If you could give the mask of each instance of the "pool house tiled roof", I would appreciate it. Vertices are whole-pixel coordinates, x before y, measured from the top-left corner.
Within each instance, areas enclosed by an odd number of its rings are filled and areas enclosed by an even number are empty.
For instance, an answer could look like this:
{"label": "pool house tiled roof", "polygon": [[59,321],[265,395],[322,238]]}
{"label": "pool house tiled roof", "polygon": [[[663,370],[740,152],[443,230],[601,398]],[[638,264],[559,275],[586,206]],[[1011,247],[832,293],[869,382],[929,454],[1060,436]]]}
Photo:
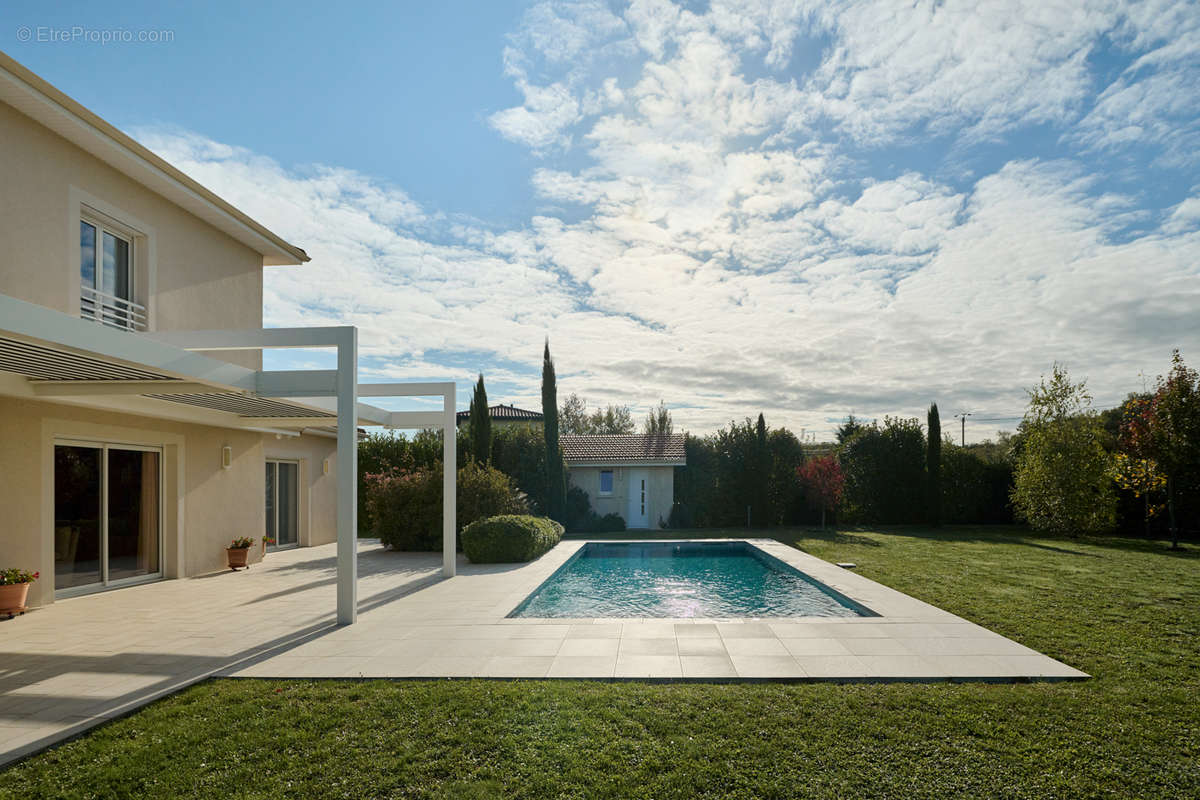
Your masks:
{"label": "pool house tiled roof", "polygon": [[568,466],[581,465],[685,465],[684,434],[635,434],[631,435],[561,435],[560,440]]}
{"label": "pool house tiled roof", "polygon": [[[523,409],[511,405],[501,404],[489,406],[489,415],[492,420],[506,422],[540,422],[544,419],[542,412]],[[459,411],[456,416],[458,425],[464,425],[469,419],[469,411]]]}

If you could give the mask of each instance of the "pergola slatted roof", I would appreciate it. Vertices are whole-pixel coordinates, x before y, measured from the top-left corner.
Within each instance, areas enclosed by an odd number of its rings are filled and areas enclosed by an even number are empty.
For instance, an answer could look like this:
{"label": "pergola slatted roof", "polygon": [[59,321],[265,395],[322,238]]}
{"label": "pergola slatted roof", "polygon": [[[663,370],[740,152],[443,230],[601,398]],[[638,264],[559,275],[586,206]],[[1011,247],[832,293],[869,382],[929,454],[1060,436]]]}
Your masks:
{"label": "pergola slatted roof", "polygon": [[151,398],[233,413],[249,418],[258,417],[283,418],[289,417],[302,418],[322,417],[336,420],[336,413],[317,410],[271,399],[235,393],[213,392],[209,393],[177,394],[144,394],[143,396]]}
{"label": "pergola slatted roof", "polygon": [[32,379],[104,381],[109,380],[177,380],[171,376],[144,370],[67,351],[47,347],[19,340],[0,337],[0,370],[18,373]]}

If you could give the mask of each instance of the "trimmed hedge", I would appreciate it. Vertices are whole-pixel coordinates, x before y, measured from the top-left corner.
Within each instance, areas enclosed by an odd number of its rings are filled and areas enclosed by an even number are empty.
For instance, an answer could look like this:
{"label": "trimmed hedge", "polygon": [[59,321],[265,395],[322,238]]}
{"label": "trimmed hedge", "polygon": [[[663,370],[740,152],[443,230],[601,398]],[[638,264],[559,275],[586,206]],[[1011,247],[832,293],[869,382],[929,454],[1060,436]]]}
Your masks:
{"label": "trimmed hedge", "polygon": [[550,519],[525,515],[501,515],[478,520],[466,526],[460,534],[463,550],[472,563],[506,563],[531,561],[545,553],[561,540],[564,530],[562,525]]}

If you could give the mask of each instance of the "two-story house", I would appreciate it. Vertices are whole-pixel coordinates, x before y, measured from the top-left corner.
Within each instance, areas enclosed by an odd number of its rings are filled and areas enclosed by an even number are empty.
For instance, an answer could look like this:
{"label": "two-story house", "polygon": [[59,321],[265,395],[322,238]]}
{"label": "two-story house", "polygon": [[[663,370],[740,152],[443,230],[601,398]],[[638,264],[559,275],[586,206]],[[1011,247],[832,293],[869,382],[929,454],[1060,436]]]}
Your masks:
{"label": "two-story house", "polygon": [[[80,594],[222,569],[230,539],[247,536],[278,549],[339,541],[339,616],[353,619],[353,511],[337,508],[338,483],[353,487],[353,459],[338,473],[338,435],[351,442],[355,424],[391,424],[386,412],[360,405],[348,427],[339,427],[337,397],[355,398],[356,370],[309,376],[315,398],[308,398],[291,374],[263,372],[259,349],[236,348],[202,351],[169,342],[171,331],[206,332],[206,343],[226,332],[262,332],[263,269],[291,269],[309,260],[305,252],[258,223],[7,56],[0,56],[0,566],[41,571],[30,597],[32,607]],[[454,417],[452,384],[423,384],[428,391],[447,391],[448,418]],[[350,332],[349,361],[356,359],[356,333]]]}

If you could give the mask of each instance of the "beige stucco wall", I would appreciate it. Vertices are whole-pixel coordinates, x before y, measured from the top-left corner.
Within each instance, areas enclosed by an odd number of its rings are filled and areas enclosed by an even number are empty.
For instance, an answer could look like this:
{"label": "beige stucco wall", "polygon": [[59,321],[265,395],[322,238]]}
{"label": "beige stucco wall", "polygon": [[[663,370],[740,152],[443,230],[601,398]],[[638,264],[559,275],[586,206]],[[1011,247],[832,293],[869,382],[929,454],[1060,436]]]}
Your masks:
{"label": "beige stucco wall", "polygon": [[[0,491],[0,565],[41,571],[43,577],[31,589],[31,603],[37,606],[52,601],[54,592],[53,491],[53,448],[56,438],[156,446],[163,448],[163,570],[166,577],[190,576],[225,568],[224,548],[234,536],[250,536],[260,541],[265,529],[265,487],[264,460],[268,455],[298,459],[308,466],[302,477],[307,513],[301,544],[317,544],[334,540],[336,527],[335,466],[335,440],[311,436],[278,440],[272,435],[167,421],[55,403],[0,397]],[[222,447],[232,448],[233,462],[229,469],[221,468]],[[323,458],[331,457],[331,475],[320,473]],[[257,546],[253,551],[256,561],[262,552]]]}
{"label": "beige stucco wall", "polygon": [[[625,467],[568,467],[570,484],[578,487],[587,493],[593,510],[600,515],[616,513],[629,522],[628,514],[631,470],[645,470],[647,474],[647,513],[649,529],[656,529],[668,520],[673,501],[674,466]],[[613,469],[614,475],[613,494],[602,497],[599,492],[601,470]]]}
{"label": "beige stucco wall", "polygon": [[[254,329],[262,326],[262,256],[131,179],[0,101],[0,293],[79,316],[79,218],[81,205],[93,206],[139,233],[134,242],[137,271],[135,300],[149,307],[152,328],[160,330],[213,329]],[[257,351],[216,353],[212,355],[257,369],[262,363]]]}

